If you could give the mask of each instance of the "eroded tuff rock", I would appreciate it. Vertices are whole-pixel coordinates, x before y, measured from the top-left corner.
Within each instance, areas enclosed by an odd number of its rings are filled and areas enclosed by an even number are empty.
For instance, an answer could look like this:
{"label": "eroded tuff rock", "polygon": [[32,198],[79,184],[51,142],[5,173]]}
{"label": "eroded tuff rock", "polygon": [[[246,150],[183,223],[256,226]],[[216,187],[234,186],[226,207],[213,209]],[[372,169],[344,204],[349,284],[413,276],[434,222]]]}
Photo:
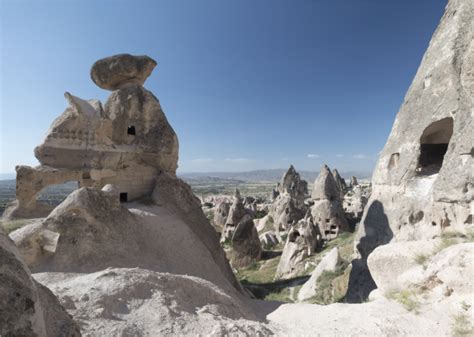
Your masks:
{"label": "eroded tuff rock", "polygon": [[301,179],[299,173],[298,174],[292,165],[282,177],[281,180],[278,184],[276,189],[277,193],[274,193],[275,197],[269,213],[274,221],[274,226],[276,231],[287,230],[298,221],[303,218],[306,212],[306,205],[304,204],[304,200],[308,192],[307,187],[307,182]]}
{"label": "eroded tuff rock", "polygon": [[373,188],[372,194],[364,213],[357,236],[357,251],[360,258],[353,263],[348,299],[355,301],[367,298],[368,294],[375,286],[366,265],[367,256],[378,246],[389,242],[394,238],[400,241],[435,237],[444,231],[463,231],[472,226],[474,190],[474,151],[473,114],[474,106],[474,1],[450,0],[439,25],[432,38],[421,64],[398,113],[388,140],[379,158],[372,178]]}
{"label": "eroded tuff rock", "polygon": [[229,210],[227,218],[221,236],[221,242],[232,239],[233,234],[240,222],[244,221],[245,223],[249,218],[252,219],[252,212],[244,206],[244,200],[241,196],[240,191],[236,189],[233,202]]}
{"label": "eroded tuff rock", "polygon": [[153,271],[140,268],[109,268],[89,274],[67,273],[43,273],[35,274],[36,279],[50,287],[81,325],[84,336],[139,336],[202,335],[211,336],[234,335],[260,336],[273,334],[265,324],[258,321],[256,315],[250,310],[245,302],[212,283],[201,278],[187,275],[179,275]]}
{"label": "eroded tuff rock", "polygon": [[308,212],[305,217],[301,220],[289,230],[287,239],[277,269],[275,276],[275,279],[287,279],[298,275],[304,268],[302,261],[313,254],[322,244],[322,237],[318,227],[314,223],[312,216]]}
{"label": "eroded tuff rock", "polygon": [[341,193],[342,198],[346,192],[348,189],[347,185],[345,181],[340,175],[337,169],[333,169],[332,172],[332,174],[336,183]]}
{"label": "eroded tuff rock", "polygon": [[216,229],[222,231],[226,223],[227,218],[229,214],[231,204],[226,200],[221,200],[223,201],[218,202],[214,208],[214,211],[213,222]]}
{"label": "eroded tuff rock", "polygon": [[335,271],[337,267],[341,262],[341,260],[338,249],[336,246],[330,252],[326,254],[318,264],[314,271],[311,273],[311,277],[304,283],[302,287],[298,293],[298,300],[303,301],[308,299],[316,295],[317,288],[318,284],[318,280],[324,271]]}
{"label": "eroded tuff rock", "polygon": [[[157,63],[146,57],[136,57],[128,55],[120,55],[97,61],[92,70],[93,78],[103,85],[118,85],[117,89],[109,97],[103,106],[99,100],[84,100],[68,93],[64,94],[70,105],[52,124],[42,144],[35,149],[35,155],[41,165],[37,167],[17,166],[17,181],[16,200],[5,211],[4,218],[26,218],[46,216],[51,208],[36,201],[36,195],[47,186],[76,180],[80,187],[91,187],[100,188],[107,184],[113,184],[118,188],[122,201],[132,201],[150,195],[154,188],[157,175],[162,171],[174,174],[177,168],[178,152],[178,138],[166,118],[156,97],[141,85]],[[119,82],[128,84],[120,86]]]}
{"label": "eroded tuff rock", "polygon": [[39,336],[43,337],[80,336],[79,328],[53,295],[50,290],[36,282],[32,277],[28,268],[23,261],[15,245],[4,233],[0,225],[0,336]]}
{"label": "eroded tuff rock", "polygon": [[136,84],[143,85],[145,81],[150,75],[157,64],[157,62],[148,56],[134,56],[127,54],[119,54],[96,61],[91,69],[91,78],[100,88],[108,90],[116,90],[130,84]]}
{"label": "eroded tuff rock", "polygon": [[314,205],[311,208],[311,212],[314,219],[318,226],[323,238],[328,240],[336,238],[339,232],[348,231],[349,227],[343,211],[341,197],[341,192],[328,166],[324,165],[315,181],[311,197],[314,201]]}
{"label": "eroded tuff rock", "polygon": [[155,271],[194,275],[208,280],[224,288],[233,288],[239,291],[240,285],[233,274],[218,243],[218,236],[208,222],[201,210],[198,201],[185,184],[172,177],[160,175],[154,195],[155,200],[163,207],[151,205],[129,210],[117,202],[116,196],[91,188],[82,188],[71,193],[43,222],[25,226],[11,235],[26,262],[33,272],[74,272],[89,273],[105,269],[109,267],[126,268],[139,267]]}
{"label": "eroded tuff rock", "polygon": [[241,220],[234,231],[231,241],[232,247],[231,262],[234,267],[244,267],[250,264],[251,262],[260,260],[262,253],[262,249],[258,234],[253,221],[250,217],[248,217]]}

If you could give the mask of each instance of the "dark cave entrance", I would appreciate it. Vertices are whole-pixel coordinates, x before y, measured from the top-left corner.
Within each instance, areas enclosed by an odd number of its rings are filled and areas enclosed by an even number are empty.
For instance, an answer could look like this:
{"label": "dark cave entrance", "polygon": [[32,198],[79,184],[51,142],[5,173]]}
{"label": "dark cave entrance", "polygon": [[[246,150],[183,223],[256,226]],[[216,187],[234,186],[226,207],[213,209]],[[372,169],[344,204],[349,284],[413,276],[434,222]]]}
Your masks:
{"label": "dark cave entrance", "polygon": [[136,135],[136,131],[135,126],[131,125],[129,125],[127,129],[127,133],[128,135],[132,135],[134,136]]}
{"label": "dark cave entrance", "polygon": [[449,117],[435,122],[431,124],[424,130],[420,140],[420,154],[418,159],[417,172],[420,175],[431,175],[439,172],[442,166],[444,157],[447,151],[448,147],[453,131],[453,119]]}
{"label": "dark cave entrance", "polygon": [[129,201],[128,200],[128,193],[120,193],[120,201],[121,203]]}

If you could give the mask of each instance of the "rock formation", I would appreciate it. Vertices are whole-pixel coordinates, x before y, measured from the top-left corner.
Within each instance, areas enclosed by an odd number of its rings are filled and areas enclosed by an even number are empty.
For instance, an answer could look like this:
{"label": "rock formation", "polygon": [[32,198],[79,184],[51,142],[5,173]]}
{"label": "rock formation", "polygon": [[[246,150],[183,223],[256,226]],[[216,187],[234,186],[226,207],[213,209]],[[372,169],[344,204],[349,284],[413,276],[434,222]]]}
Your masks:
{"label": "rock formation", "polygon": [[300,272],[304,270],[304,264],[302,263],[307,257],[311,256],[322,243],[322,237],[317,226],[314,224],[312,216],[308,212],[305,217],[289,230],[287,239],[276,272],[275,279],[285,279],[297,276]]}
{"label": "rock formation", "polygon": [[359,185],[357,178],[354,176],[352,176],[350,182],[350,187],[353,188],[354,188],[354,187]]}
{"label": "rock formation", "polygon": [[216,229],[222,231],[226,223],[226,221],[228,217],[230,209],[230,204],[227,200],[223,200],[219,202],[218,202],[214,208],[214,211],[213,222]]}
{"label": "rock formation", "polygon": [[64,95],[70,104],[61,116],[55,120],[48,131],[44,142],[35,149],[35,155],[41,165],[37,167],[16,166],[17,178],[16,200],[5,211],[4,218],[26,218],[47,216],[52,208],[36,202],[36,195],[47,186],[76,180],[79,186],[100,188],[107,184],[114,184],[119,190],[121,201],[132,201],[151,194],[155,185],[156,176],[161,172],[176,173],[178,154],[178,140],[175,133],[166,118],[156,97],[142,86],[156,65],[155,61],[148,57],[123,54],[100,60],[93,65],[90,76],[98,86],[113,91],[104,106],[98,100],[83,100],[68,93]]}
{"label": "rock formation", "polygon": [[421,64],[398,113],[388,140],[379,158],[372,178],[373,190],[358,231],[357,248],[359,259],[353,262],[349,294],[349,299],[355,301],[367,298],[368,294],[375,286],[366,265],[367,257],[377,246],[388,243],[395,237],[397,241],[432,238],[446,231],[464,231],[473,224],[474,176],[474,120],[472,112],[474,108],[474,1],[450,0],[445,12],[424,56]]}
{"label": "rock formation", "polygon": [[241,221],[245,221],[249,218],[252,218],[249,210],[245,208],[239,189],[236,189],[233,202],[229,210],[227,218],[225,222],[225,225],[222,232],[221,239],[221,243],[227,240],[231,240],[234,232],[237,226]]}
{"label": "rock formation", "polygon": [[250,264],[251,262],[260,260],[262,253],[262,249],[258,234],[253,221],[250,217],[243,218],[237,226],[232,236],[231,242],[232,246],[232,255],[231,262],[234,267],[244,267]]}
{"label": "rock formation", "polygon": [[282,177],[277,186],[277,195],[270,210],[270,214],[274,221],[274,225],[277,232],[281,230],[287,230],[304,216],[306,212],[306,207],[304,203],[304,200],[308,192],[307,187],[307,182],[301,178],[292,165]]}
{"label": "rock formation", "polygon": [[80,336],[79,328],[63,308],[51,291],[34,280],[14,244],[4,233],[0,225],[0,336],[38,336],[43,337]]}
{"label": "rock formation", "polygon": [[336,184],[341,192],[341,196],[345,196],[343,195],[347,192],[347,188],[348,189],[345,181],[340,175],[337,169],[333,169],[332,172],[332,174],[336,183]]}
{"label": "rock formation", "polygon": [[315,221],[318,225],[323,238],[328,240],[336,238],[339,232],[348,231],[349,227],[342,208],[341,193],[335,180],[328,166],[324,165],[315,181],[312,192],[311,197],[314,201],[314,205],[311,208],[311,212]]}
{"label": "rock formation", "polygon": [[337,266],[340,264],[341,260],[337,246],[328,253],[328,254],[324,256],[315,269],[311,274],[311,276],[308,281],[306,281],[298,293],[298,300],[303,301],[315,296],[318,284],[318,280],[324,271],[335,271]]}
{"label": "rock formation", "polygon": [[357,185],[345,194],[343,201],[343,207],[345,214],[345,216],[349,224],[350,230],[352,231],[355,229],[356,225],[361,219],[364,209],[366,205],[371,192],[371,188],[370,185]]}

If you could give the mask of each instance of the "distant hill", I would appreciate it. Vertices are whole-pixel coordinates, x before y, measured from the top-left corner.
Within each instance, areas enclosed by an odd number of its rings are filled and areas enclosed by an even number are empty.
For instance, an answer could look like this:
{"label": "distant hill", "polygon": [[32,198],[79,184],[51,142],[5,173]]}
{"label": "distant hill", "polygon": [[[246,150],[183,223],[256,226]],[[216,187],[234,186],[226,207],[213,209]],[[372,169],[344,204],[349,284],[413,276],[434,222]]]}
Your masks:
{"label": "distant hill", "polygon": [[[258,170],[242,172],[205,172],[185,173],[177,174],[186,181],[193,180],[199,180],[205,177],[209,179],[212,178],[216,178],[230,180],[239,180],[247,182],[276,182],[280,180],[282,176],[288,169],[269,169],[265,170]],[[356,176],[360,180],[371,178],[371,172],[347,171],[339,172],[343,178],[348,179],[352,176]],[[302,177],[302,178],[312,183],[320,172],[312,171],[298,171]]]}

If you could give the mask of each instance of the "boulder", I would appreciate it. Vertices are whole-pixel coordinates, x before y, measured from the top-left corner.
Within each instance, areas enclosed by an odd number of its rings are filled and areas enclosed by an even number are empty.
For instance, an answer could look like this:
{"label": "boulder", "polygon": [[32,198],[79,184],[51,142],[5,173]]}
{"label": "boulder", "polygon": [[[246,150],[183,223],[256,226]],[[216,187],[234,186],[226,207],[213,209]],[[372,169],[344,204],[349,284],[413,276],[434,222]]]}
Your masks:
{"label": "boulder", "polygon": [[400,282],[399,277],[409,270],[413,268],[421,270],[426,259],[435,253],[435,249],[439,246],[441,240],[418,240],[420,241],[397,242],[377,247],[369,256],[367,263],[371,274],[379,290],[384,294],[394,290],[404,289],[404,285]]}
{"label": "boulder", "polygon": [[0,226],[0,336],[39,336],[44,337],[81,336],[78,326],[67,313],[50,290],[35,281],[31,276],[29,269],[23,261],[13,242],[5,235]]}
{"label": "boulder", "polygon": [[117,90],[128,84],[134,84],[143,85],[145,81],[150,75],[157,64],[157,62],[148,56],[133,56],[129,54],[121,54],[101,59],[95,62],[91,69],[91,78],[96,85],[103,89],[110,90]]}
{"label": "boulder", "polygon": [[318,280],[324,271],[335,271],[341,260],[338,249],[337,247],[334,247],[328,254],[324,256],[315,269],[312,273],[310,278],[304,284],[298,293],[298,300],[303,301],[308,299],[316,295],[316,291],[318,286]]}
{"label": "boulder", "polygon": [[262,246],[270,248],[276,245],[280,242],[280,237],[273,231],[268,231],[263,233],[259,236],[259,238],[262,245]]}

